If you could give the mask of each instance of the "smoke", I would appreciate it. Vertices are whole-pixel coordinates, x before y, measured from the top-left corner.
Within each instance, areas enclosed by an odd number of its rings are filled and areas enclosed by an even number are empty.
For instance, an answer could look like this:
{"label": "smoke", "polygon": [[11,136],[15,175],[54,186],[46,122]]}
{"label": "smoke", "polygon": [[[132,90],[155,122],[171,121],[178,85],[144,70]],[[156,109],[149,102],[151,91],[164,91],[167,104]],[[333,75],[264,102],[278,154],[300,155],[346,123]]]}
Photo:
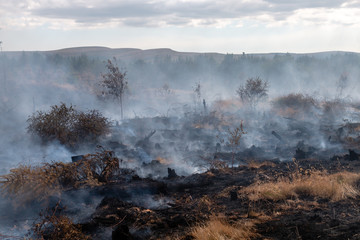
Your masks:
{"label": "smoke", "polygon": [[[203,139],[198,140],[190,139],[194,136],[185,129],[188,125],[196,126],[196,119],[189,120],[194,112],[200,116],[213,111],[220,113],[234,110],[218,108],[220,102],[231,99],[234,104],[238,99],[235,89],[251,77],[257,77],[269,82],[269,100],[257,107],[258,115],[248,114],[240,105],[236,107],[236,115],[245,121],[249,131],[243,143],[244,147],[261,146],[265,143],[261,136],[266,135],[268,140],[272,137],[265,127],[269,121],[278,126],[278,131],[285,131],[291,123],[272,114],[272,100],[291,93],[299,93],[311,95],[319,102],[333,101],[334,96],[354,102],[358,100],[358,86],[356,82],[360,75],[356,63],[360,59],[356,53],[330,53],[299,55],[294,54],[240,55],[227,54],[222,56],[195,54],[186,58],[178,56],[155,56],[144,59],[135,59],[118,56],[118,66],[128,73],[129,91],[125,96],[124,103],[125,116],[129,119],[138,118],[168,117],[170,124],[161,124],[157,122],[146,121],[138,128],[137,123],[131,120],[127,123],[120,120],[120,110],[117,102],[110,99],[101,100],[101,89],[99,85],[101,74],[105,72],[104,55],[90,57],[83,55],[40,52],[5,53],[1,57],[1,110],[2,115],[0,144],[1,172],[6,173],[11,168],[21,163],[34,163],[54,160],[69,161],[71,154],[82,154],[91,149],[83,148],[74,153],[57,143],[51,143],[45,146],[36,142],[26,131],[27,124],[26,119],[37,110],[48,111],[50,106],[62,102],[76,106],[79,110],[98,109],[116,124],[123,124],[118,135],[112,133],[111,139],[129,146],[137,153],[139,162],[148,163],[157,158],[157,154],[164,154],[180,165],[184,157],[181,152],[187,149],[191,152],[201,151],[204,146]],[[166,151],[150,152],[140,147],[136,149],[134,144],[152,130],[158,131],[154,138]],[[171,145],[161,131],[166,130],[185,132]],[[209,134],[208,148],[214,147],[219,140],[214,136],[227,133],[223,128]],[[322,136],[320,146],[328,146]],[[318,119],[309,119],[316,127]],[[313,112],[319,115],[323,114],[321,109]],[[341,122],[340,118],[335,116],[334,121]],[[343,116],[352,120],[353,116]]]}
{"label": "smoke", "polygon": [[[229,144],[229,129],[235,129],[243,119],[245,133],[241,138],[235,153],[236,166],[252,158],[259,157],[270,159],[291,160],[297,148],[307,153],[319,151],[326,157],[343,148],[333,139],[338,137],[332,130],[341,127],[345,118],[349,122],[359,121],[359,109],[355,104],[358,100],[360,70],[358,66],[360,55],[353,53],[331,53],[300,55],[290,54],[239,55],[195,54],[186,58],[177,56],[152,56],[145,59],[128,59],[118,54],[118,66],[127,71],[129,90],[125,95],[124,102],[125,121],[121,119],[119,104],[109,97],[104,99],[99,85],[101,74],[106,71],[104,61],[112,56],[101,55],[90,57],[83,55],[42,52],[5,53],[1,54],[0,81],[0,174],[5,174],[20,164],[35,165],[52,161],[70,162],[72,155],[88,154],[97,150],[90,146],[81,146],[77,150],[69,149],[57,142],[43,144],[27,132],[27,118],[37,111],[49,111],[50,106],[65,103],[83,111],[97,109],[112,121],[111,133],[102,139],[98,144],[111,149],[122,160],[121,167],[133,169],[141,177],[163,178],[168,176],[168,168],[175,169],[179,176],[191,174],[209,168],[209,163],[215,159],[229,160],[233,149]],[[250,77],[258,77],[269,83],[268,99],[258,104],[255,110],[247,107],[236,94],[236,89]],[[289,107],[289,101],[276,107],[276,101],[292,93],[298,93],[313,99],[314,105],[309,107],[304,99]],[[170,203],[169,199],[155,199],[150,195],[140,199],[136,204],[150,208],[161,208]],[[6,200],[1,200],[0,204],[3,215],[11,215]],[[89,195],[85,193],[74,200],[73,196],[68,196],[67,203],[78,202]],[[85,218],[89,212],[82,212],[78,220]],[[0,229],[1,233],[14,234],[9,230]],[[12,228],[18,224],[11,222],[7,227]],[[100,200],[96,199],[91,207],[95,206]]]}

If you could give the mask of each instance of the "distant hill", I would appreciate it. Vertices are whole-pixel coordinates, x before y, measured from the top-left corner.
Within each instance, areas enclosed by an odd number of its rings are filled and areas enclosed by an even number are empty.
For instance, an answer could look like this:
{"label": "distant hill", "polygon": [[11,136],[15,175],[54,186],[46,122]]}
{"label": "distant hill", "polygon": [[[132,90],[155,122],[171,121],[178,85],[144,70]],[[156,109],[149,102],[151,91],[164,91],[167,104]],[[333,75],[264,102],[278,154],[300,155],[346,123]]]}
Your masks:
{"label": "distant hill", "polygon": [[[211,57],[217,61],[222,61],[226,54],[220,53],[207,53],[185,52],[180,52],[167,48],[151,49],[145,50],[134,48],[112,48],[93,46],[86,47],[78,47],[61,49],[57,50],[47,51],[36,51],[45,54],[58,54],[62,56],[67,57],[78,56],[84,54],[88,56],[93,58],[106,59],[114,57],[123,61],[127,62],[137,60],[151,61],[157,58],[161,58],[170,57],[171,59],[184,58],[193,58],[200,55],[205,56]],[[335,51],[330,51],[328,52],[306,53],[299,54],[295,53],[260,53],[254,54],[250,53],[236,54],[232,54],[236,57],[241,56],[244,54],[259,57],[268,58],[272,58],[275,56],[282,56],[289,55],[295,58],[303,56],[313,57],[318,58],[324,58],[339,54],[341,55],[346,54],[354,54],[360,56],[360,53],[351,52]],[[14,51],[10,52],[3,51],[9,56],[20,56],[24,51]],[[35,52],[34,50],[29,52]]]}
{"label": "distant hill", "polygon": [[145,61],[150,61],[156,58],[172,57],[172,59],[181,58],[192,58],[199,55],[206,55],[214,57],[216,59],[221,60],[224,54],[216,53],[206,53],[184,52],[178,52],[171,49],[166,48],[152,49],[145,50],[133,48],[119,48],[115,49],[103,47],[78,47],[74,48],[69,48],[51,51],[45,52],[48,53],[58,54],[64,56],[77,56],[82,54],[86,54],[90,57],[97,57],[103,59],[115,57],[124,61],[129,61],[141,59]]}

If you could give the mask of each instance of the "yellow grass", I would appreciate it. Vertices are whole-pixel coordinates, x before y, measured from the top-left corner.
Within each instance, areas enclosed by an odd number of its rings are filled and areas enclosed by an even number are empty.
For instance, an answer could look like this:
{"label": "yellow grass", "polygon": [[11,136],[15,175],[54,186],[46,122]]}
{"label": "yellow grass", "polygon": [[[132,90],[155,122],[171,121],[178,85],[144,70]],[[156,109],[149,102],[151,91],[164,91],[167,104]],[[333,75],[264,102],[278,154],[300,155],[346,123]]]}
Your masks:
{"label": "yellow grass", "polygon": [[240,240],[253,239],[259,235],[255,232],[254,223],[253,221],[247,221],[233,225],[230,224],[218,218],[214,218],[203,225],[198,226],[193,228],[191,234],[196,240]]}
{"label": "yellow grass", "polygon": [[283,178],[275,182],[270,182],[258,184],[255,184],[241,190],[241,192],[247,194],[250,200],[255,201],[261,199],[265,199],[277,201],[302,196],[308,196],[326,198],[335,201],[350,198],[356,198],[360,193],[355,185],[360,179],[360,173],[354,173],[345,171],[333,174],[328,174],[325,172],[316,172],[312,173],[308,176],[294,175],[290,178]]}
{"label": "yellow grass", "polygon": [[264,166],[269,166],[274,167],[276,164],[272,162],[268,161],[260,161],[252,160],[248,162],[247,166],[250,168],[256,168],[256,169],[261,167]]}

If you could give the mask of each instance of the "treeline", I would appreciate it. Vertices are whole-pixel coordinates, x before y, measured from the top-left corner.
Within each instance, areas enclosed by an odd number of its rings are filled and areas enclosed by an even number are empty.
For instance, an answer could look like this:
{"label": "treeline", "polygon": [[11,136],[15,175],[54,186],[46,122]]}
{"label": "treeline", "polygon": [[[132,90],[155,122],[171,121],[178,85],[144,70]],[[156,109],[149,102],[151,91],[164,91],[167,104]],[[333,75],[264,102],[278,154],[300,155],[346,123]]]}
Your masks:
{"label": "treeline", "polygon": [[[150,85],[160,87],[165,83],[169,83],[172,88],[182,88],[190,86],[197,82],[219,83],[230,88],[251,77],[257,76],[270,82],[273,87],[279,87],[296,82],[304,84],[323,83],[336,85],[336,81],[344,74],[351,78],[356,80],[360,78],[359,64],[360,60],[360,55],[355,53],[334,53],[327,56],[311,55],[278,54],[270,55],[257,55],[245,54],[239,55],[229,54],[223,55],[199,54],[192,57],[155,56],[149,60],[138,59],[130,61],[126,59],[118,58],[118,66],[125,70],[129,79],[135,84]],[[101,77],[101,73],[105,70],[106,59],[90,57],[85,54],[77,56],[66,56],[42,52],[23,52],[16,57],[11,57],[4,54],[1,57],[1,63],[8,79],[16,79],[25,73],[25,79],[42,79],[48,81],[63,81],[73,84],[95,84]],[[0,78],[4,77],[0,73]]]}

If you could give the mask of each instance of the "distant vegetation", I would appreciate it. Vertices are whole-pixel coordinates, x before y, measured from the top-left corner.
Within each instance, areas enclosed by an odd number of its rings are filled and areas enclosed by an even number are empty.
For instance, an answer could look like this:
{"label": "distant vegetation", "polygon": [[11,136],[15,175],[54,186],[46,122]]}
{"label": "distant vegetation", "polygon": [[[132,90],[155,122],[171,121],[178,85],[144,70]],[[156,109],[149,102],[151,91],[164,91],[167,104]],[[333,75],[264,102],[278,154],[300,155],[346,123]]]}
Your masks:
{"label": "distant vegetation", "polygon": [[237,90],[236,92],[240,98],[242,102],[248,105],[253,109],[257,106],[259,102],[264,100],[267,98],[269,85],[267,81],[265,81],[258,77],[254,78],[250,78],[246,81],[245,85],[241,85]]}
{"label": "distant vegetation", "polygon": [[[301,84],[296,88],[304,88],[310,84],[312,89],[325,86],[321,83],[326,80],[326,88],[333,87],[342,95],[346,92],[346,85],[353,79],[359,79],[358,63],[360,62],[360,55],[353,53],[338,53],[330,54],[326,57],[316,57],[309,55],[275,54],[271,56],[246,54],[239,55],[229,54],[223,55],[199,54],[187,57],[178,57],[159,55],[154,54],[144,59],[129,58],[118,56],[118,66],[127,70],[127,77],[135,85],[149,86],[159,88],[168,83],[174,89],[182,89],[186,86],[192,86],[194,80],[204,82],[219,83],[228,88],[232,89],[238,85],[239,80],[243,81],[254,76],[258,76],[269,81],[274,88],[281,87],[295,88],[294,83]],[[24,52],[16,57],[9,55],[1,56],[6,64],[8,82],[17,81],[24,75],[28,83],[32,80],[37,82],[61,80],[74,85],[88,88],[95,91],[104,69],[104,62],[110,57],[101,55],[91,57],[85,54],[69,56],[47,52]]]}

